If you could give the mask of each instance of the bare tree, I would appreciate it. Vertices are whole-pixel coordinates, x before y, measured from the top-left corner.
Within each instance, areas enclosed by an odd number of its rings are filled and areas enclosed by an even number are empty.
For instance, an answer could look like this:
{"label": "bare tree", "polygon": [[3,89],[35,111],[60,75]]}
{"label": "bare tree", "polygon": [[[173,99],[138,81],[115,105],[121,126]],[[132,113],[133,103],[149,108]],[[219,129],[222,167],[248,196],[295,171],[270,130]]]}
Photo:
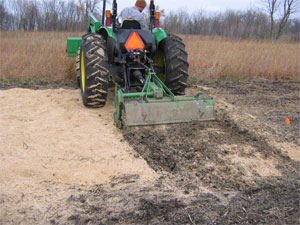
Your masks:
{"label": "bare tree", "polygon": [[[270,33],[270,39],[275,39],[273,38],[279,39],[285,26],[286,26],[287,22],[292,14],[296,13],[299,7],[299,0],[261,0],[263,4],[264,7],[268,13],[270,18],[270,26],[271,24]],[[276,17],[279,18],[279,27],[277,33],[275,38],[275,31]]]}
{"label": "bare tree", "polygon": [[270,33],[270,39],[273,39],[274,37],[275,18],[275,14],[279,6],[279,1],[281,0],[262,0],[262,2],[266,10],[270,17],[270,22],[271,26]]}
{"label": "bare tree", "polygon": [[99,4],[103,1],[101,0],[78,0],[78,4],[84,11],[84,16],[87,17],[89,13],[93,13],[97,10],[99,10],[98,5],[99,7]]}
{"label": "bare tree", "polygon": [[4,29],[5,27],[5,21],[6,23],[5,19],[7,18],[8,14],[7,10],[6,12],[5,4],[4,0],[1,0],[0,3],[0,29]]}
{"label": "bare tree", "polygon": [[78,1],[77,15],[78,17],[82,17],[82,22],[80,26],[82,30],[84,26],[86,26],[88,19],[89,13],[93,13],[96,17],[97,16],[99,15],[101,10],[99,9],[100,3],[103,1],[101,0],[78,0],[77,3]]}
{"label": "bare tree", "polygon": [[[203,10],[195,11],[192,15],[183,9],[166,14],[157,7],[162,14],[161,25],[167,32],[187,34],[214,36],[222,36],[235,39],[266,39],[270,37],[275,38],[282,36],[287,40],[296,41],[300,41],[300,18],[289,16],[296,12],[300,0],[262,0],[265,4],[266,13],[260,10],[235,11],[231,10],[217,13],[209,13]],[[0,30],[14,30],[69,31],[85,31],[87,26],[88,12],[92,12],[96,17],[100,18],[102,12],[101,7],[102,0],[0,0]]]}
{"label": "bare tree", "polygon": [[19,30],[23,30],[25,31],[32,30],[36,29],[37,25],[38,11],[38,5],[36,0],[30,0],[32,1],[26,0],[14,0],[16,1],[12,1],[12,6],[14,10],[14,14],[17,19],[17,26]]}
{"label": "bare tree", "polygon": [[298,11],[300,6],[299,3],[300,3],[299,0],[283,0],[282,13],[280,20],[279,25],[278,33],[277,34],[276,39],[279,39],[282,33],[284,28],[286,25],[288,21],[290,16]]}

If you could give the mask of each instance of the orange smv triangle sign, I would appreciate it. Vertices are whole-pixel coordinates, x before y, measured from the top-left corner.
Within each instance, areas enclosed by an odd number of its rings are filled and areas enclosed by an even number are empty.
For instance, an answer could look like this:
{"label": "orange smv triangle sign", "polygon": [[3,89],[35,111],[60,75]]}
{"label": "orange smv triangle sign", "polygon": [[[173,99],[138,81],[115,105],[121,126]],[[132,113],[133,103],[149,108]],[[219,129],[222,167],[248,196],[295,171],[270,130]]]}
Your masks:
{"label": "orange smv triangle sign", "polygon": [[285,120],[285,123],[289,125],[291,122],[288,116]]}
{"label": "orange smv triangle sign", "polygon": [[144,44],[139,35],[137,32],[132,32],[126,42],[125,46],[127,50],[141,49],[141,50],[145,48]]}

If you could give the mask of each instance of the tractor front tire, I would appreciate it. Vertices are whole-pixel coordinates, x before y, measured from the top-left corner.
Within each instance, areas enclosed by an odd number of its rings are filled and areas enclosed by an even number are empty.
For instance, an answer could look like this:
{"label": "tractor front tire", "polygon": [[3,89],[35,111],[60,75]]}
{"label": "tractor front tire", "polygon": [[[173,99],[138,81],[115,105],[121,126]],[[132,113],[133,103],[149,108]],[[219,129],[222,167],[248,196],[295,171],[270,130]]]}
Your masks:
{"label": "tractor front tire", "polygon": [[164,69],[165,73],[164,82],[169,89],[176,95],[185,95],[185,88],[187,87],[188,71],[189,64],[188,63],[188,55],[185,50],[185,46],[180,37],[170,34],[169,34],[167,38],[161,43],[159,51],[163,52],[164,64]]}
{"label": "tractor front tire", "polygon": [[107,60],[105,40],[98,34],[91,33],[83,36],[82,41],[80,48],[80,60],[79,58],[80,66],[80,77],[79,81],[83,103],[86,107],[96,108],[105,106],[106,101],[108,92],[109,78],[109,73]]}

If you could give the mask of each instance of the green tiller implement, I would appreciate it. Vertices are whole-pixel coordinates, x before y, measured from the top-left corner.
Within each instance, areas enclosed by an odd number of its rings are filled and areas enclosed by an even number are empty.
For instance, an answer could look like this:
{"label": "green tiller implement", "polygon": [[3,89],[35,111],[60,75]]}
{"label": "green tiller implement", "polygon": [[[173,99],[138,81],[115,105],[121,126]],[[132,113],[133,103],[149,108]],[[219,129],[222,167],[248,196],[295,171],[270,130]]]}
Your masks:
{"label": "green tiller implement", "polygon": [[112,11],[106,10],[106,0],[103,0],[103,14],[101,24],[91,13],[89,17],[87,33],[80,38],[68,38],[67,50],[70,57],[77,57],[77,80],[81,90],[82,99],[85,106],[90,107],[103,107],[106,102],[109,83],[113,82],[115,86],[115,105],[114,120],[117,126],[131,126],[154,125],[213,120],[215,119],[213,99],[199,92],[195,97],[184,97],[188,75],[188,69],[187,54],[185,50],[185,46],[180,38],[174,35],[169,35],[161,28],[159,23],[160,13],[155,11],[154,0],[150,0],[150,20],[149,29],[142,29],[136,20],[117,18],[117,1],[113,0]]}

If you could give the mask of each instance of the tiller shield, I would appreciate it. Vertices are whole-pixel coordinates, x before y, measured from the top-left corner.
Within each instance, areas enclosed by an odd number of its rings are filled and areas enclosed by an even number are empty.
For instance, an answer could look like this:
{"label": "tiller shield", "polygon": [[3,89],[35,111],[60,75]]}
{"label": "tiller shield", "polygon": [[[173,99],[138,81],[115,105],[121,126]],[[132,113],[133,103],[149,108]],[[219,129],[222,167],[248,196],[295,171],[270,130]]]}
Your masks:
{"label": "tiller shield", "polygon": [[116,95],[115,104],[116,110],[114,113],[114,121],[118,127],[127,126],[135,126],[156,125],[180,123],[184,123],[198,121],[204,121],[215,120],[214,106],[214,102],[212,98],[205,95],[200,92],[194,97],[175,97],[174,95],[157,76],[153,70],[149,70],[142,92],[134,93],[123,93],[121,89],[116,89]]}

